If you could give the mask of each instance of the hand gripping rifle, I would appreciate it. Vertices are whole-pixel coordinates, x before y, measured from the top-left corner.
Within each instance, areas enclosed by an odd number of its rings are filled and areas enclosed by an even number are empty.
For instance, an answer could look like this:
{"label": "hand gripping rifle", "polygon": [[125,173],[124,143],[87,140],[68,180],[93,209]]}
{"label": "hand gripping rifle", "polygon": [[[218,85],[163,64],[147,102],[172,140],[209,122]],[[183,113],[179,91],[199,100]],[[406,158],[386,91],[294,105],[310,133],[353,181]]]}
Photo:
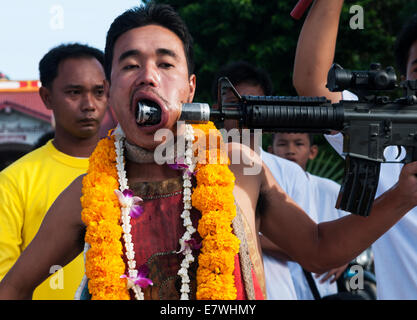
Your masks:
{"label": "hand gripping rifle", "polygon": [[[345,172],[336,207],[363,216],[368,216],[371,209],[377,188],[381,163],[386,161],[383,153],[386,146],[403,146],[407,152],[406,157],[400,162],[407,163],[417,160],[417,81],[405,81],[400,84],[405,92],[403,97],[393,100],[385,96],[374,95],[376,91],[395,89],[398,85],[394,69],[391,67],[381,70],[379,64],[372,64],[369,71],[348,71],[335,63],[329,71],[327,88],[332,92],[348,89],[358,95],[358,101],[342,101],[333,104],[324,97],[259,96],[241,96],[227,78],[220,78],[218,89],[218,109],[211,109],[207,104],[199,103],[184,104],[180,120],[193,123],[231,119],[238,120],[241,127],[252,129],[262,129],[266,132],[304,132],[329,133],[333,130],[341,131],[344,137],[343,152],[345,159]],[[237,102],[227,103],[224,98],[230,90],[237,99]]]}

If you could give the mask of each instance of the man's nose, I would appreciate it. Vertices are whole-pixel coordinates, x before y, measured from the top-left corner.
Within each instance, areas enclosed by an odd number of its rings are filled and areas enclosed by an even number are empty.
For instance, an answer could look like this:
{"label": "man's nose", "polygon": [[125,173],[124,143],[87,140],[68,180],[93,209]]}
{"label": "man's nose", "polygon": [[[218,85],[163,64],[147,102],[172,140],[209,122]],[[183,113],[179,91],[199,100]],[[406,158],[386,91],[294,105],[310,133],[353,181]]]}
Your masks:
{"label": "man's nose", "polygon": [[83,97],[82,101],[81,106],[82,111],[94,111],[96,107],[94,96],[92,93],[88,92],[84,94]]}
{"label": "man's nose", "polygon": [[290,143],[287,147],[287,151],[286,153],[290,155],[294,155],[295,153],[295,146],[294,146],[291,144]]}
{"label": "man's nose", "polygon": [[157,66],[151,63],[148,63],[142,67],[139,73],[135,84],[138,86],[145,86],[158,87],[160,82],[160,77],[159,72]]}

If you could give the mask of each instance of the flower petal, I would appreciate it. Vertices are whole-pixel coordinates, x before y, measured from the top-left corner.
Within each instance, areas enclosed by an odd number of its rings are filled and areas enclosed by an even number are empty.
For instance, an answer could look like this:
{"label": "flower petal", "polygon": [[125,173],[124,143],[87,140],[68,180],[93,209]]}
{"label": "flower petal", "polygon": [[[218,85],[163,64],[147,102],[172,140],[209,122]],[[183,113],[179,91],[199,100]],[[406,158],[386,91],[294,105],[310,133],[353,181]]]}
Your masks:
{"label": "flower petal", "polygon": [[115,189],[114,192],[118,198],[119,202],[122,201],[122,200],[124,197],[123,193],[119,190],[117,189]]}
{"label": "flower petal", "polygon": [[149,267],[145,264],[141,265],[138,269],[138,278],[146,277],[149,273]]}
{"label": "flower petal", "polygon": [[122,190],[124,191],[122,192],[125,197],[129,197],[129,198],[133,197],[133,191],[132,191],[129,189],[124,189],[126,190]]}
{"label": "flower petal", "polygon": [[196,239],[192,238],[190,240],[186,240],[185,243],[187,243],[190,248],[194,250],[195,249],[200,249],[202,247],[202,243],[197,243]]}
{"label": "flower petal", "polygon": [[144,211],[142,207],[138,205],[133,205],[130,210],[129,216],[134,219],[137,218],[142,215],[143,211]]}
{"label": "flower petal", "polygon": [[135,282],[135,285],[139,285],[142,288],[146,288],[150,285],[153,285],[153,283],[151,279],[143,277],[144,278],[139,277]]}
{"label": "flower petal", "polygon": [[143,199],[137,196],[135,196],[132,198],[132,202],[134,205],[138,204],[138,203],[143,201]]}
{"label": "flower petal", "polygon": [[167,164],[171,169],[176,170],[181,170],[189,168],[187,167],[189,166],[185,164],[181,164],[176,163],[172,164]]}
{"label": "flower petal", "polygon": [[166,164],[172,169],[177,170],[181,170],[188,169],[189,166],[186,164],[184,158],[177,158],[174,164]]}

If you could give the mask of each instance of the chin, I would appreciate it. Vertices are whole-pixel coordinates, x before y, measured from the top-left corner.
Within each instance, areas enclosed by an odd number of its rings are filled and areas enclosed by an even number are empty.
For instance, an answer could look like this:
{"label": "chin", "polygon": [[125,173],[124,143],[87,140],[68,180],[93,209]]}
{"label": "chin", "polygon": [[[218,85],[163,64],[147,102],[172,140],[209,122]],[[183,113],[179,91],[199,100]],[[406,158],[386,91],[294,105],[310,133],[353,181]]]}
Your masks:
{"label": "chin", "polygon": [[78,138],[83,139],[88,139],[93,137],[98,134],[98,130],[96,128],[94,129],[90,129],[80,130],[76,135]]}
{"label": "chin", "polygon": [[146,134],[142,132],[132,131],[128,131],[130,132],[125,133],[127,141],[130,143],[151,151],[155,149],[161,142],[157,141],[154,141],[154,133]]}

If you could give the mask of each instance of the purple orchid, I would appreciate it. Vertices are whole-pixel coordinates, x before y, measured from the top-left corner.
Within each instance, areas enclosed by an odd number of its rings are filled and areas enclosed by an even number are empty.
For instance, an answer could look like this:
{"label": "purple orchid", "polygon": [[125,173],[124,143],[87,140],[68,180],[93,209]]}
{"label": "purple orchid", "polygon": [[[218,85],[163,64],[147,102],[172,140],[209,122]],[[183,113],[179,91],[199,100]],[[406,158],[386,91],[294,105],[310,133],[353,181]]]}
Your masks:
{"label": "purple orchid", "polygon": [[153,283],[151,279],[147,278],[147,276],[149,273],[149,268],[145,263],[138,268],[138,276],[136,280],[135,279],[135,284],[140,286],[142,288],[146,288],[150,285],[153,285]]}
{"label": "purple orchid", "polygon": [[187,240],[183,241],[193,250],[196,250],[201,248],[202,247],[202,243],[197,243],[197,240],[193,238],[189,239],[191,240]]}
{"label": "purple orchid", "polygon": [[138,276],[134,278],[128,276],[124,274],[119,277],[121,278],[125,278],[127,279],[136,285],[140,286],[142,288],[146,288],[150,285],[154,285],[153,284],[152,280],[146,277],[149,273],[149,269],[147,265],[145,264],[144,264],[139,267],[138,272]]}
{"label": "purple orchid", "polygon": [[135,219],[141,216],[144,210],[143,209],[140,205],[133,205],[131,208],[130,212],[129,214],[131,218]]}
{"label": "purple orchid", "polygon": [[184,163],[184,159],[182,158],[177,158],[174,164],[167,164],[171,169],[176,170],[181,170],[188,169],[189,166],[188,165]]}
{"label": "purple orchid", "polygon": [[193,238],[189,239],[191,240],[185,240],[182,242],[180,250],[175,253],[182,253],[184,252],[186,248],[190,248],[192,250],[197,250],[201,248],[202,247],[202,243],[201,242],[199,243]]}
{"label": "purple orchid", "polygon": [[129,212],[130,217],[134,218],[138,218],[143,212],[143,209],[138,203],[144,200],[137,196],[134,196],[133,191],[129,190],[131,189],[126,189],[121,192],[122,191],[116,189],[114,191],[118,199],[121,206],[126,208],[130,208],[130,214]]}

